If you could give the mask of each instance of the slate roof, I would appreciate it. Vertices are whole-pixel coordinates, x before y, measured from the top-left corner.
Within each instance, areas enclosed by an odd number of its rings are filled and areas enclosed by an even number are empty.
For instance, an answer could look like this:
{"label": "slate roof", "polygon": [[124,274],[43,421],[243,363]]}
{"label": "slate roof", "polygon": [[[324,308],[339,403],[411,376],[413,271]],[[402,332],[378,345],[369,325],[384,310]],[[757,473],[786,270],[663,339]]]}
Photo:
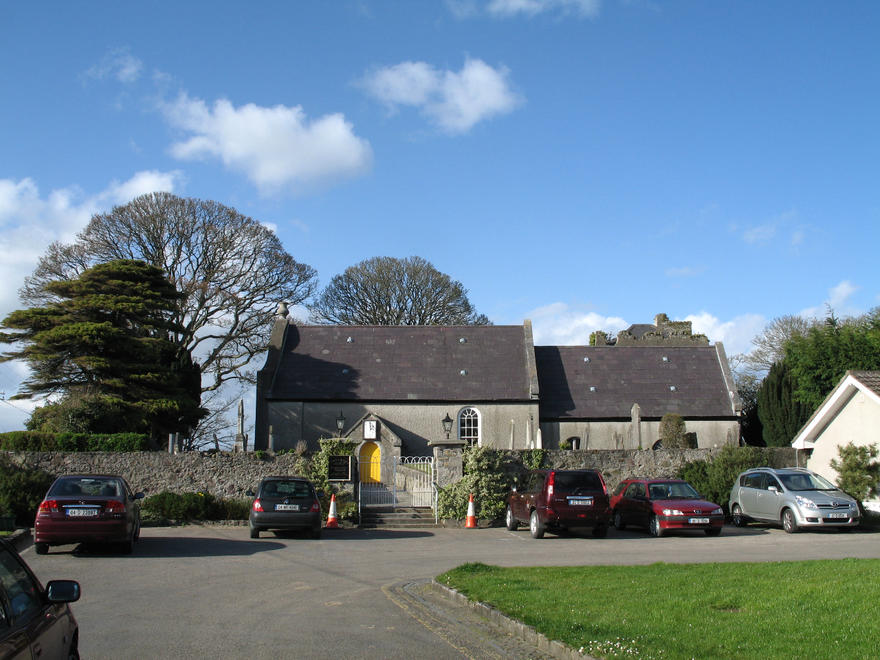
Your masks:
{"label": "slate roof", "polygon": [[529,368],[531,346],[523,326],[302,326],[288,324],[280,356],[270,355],[262,376],[266,398],[303,401],[371,401],[375,402],[426,401],[531,401],[534,387]]}
{"label": "slate roof", "polygon": [[852,370],[847,372],[864,385],[868,389],[879,395],[880,395],[880,371],[870,371]]}
{"label": "slate roof", "polygon": [[667,413],[677,413],[687,418],[735,418],[734,405],[727,386],[716,346],[669,347],[665,346],[536,346],[535,351],[541,402],[541,419],[630,419],[633,402],[639,404],[642,418],[660,418]]}

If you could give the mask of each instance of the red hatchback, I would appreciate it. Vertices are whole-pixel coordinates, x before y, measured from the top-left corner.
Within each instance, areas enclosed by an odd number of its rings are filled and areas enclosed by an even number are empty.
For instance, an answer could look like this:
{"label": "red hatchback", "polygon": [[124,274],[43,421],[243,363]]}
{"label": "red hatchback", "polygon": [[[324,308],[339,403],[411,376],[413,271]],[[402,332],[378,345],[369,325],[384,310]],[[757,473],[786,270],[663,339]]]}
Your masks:
{"label": "red hatchback", "polygon": [[50,545],[61,545],[75,543],[118,543],[125,554],[131,553],[140,531],[140,509],[138,500],[144,497],[143,493],[133,494],[126,480],[116,475],[68,475],[57,478],[38,507],[34,528],[34,546],[37,554],[47,554]]}
{"label": "red hatchback", "polygon": [[614,526],[621,531],[628,525],[645,527],[655,536],[663,536],[665,532],[672,530],[703,530],[708,536],[716,536],[721,533],[724,521],[723,509],[718,505],[702,499],[695,489],[685,481],[668,479],[628,479],[621,482],[615,490],[611,498]]}

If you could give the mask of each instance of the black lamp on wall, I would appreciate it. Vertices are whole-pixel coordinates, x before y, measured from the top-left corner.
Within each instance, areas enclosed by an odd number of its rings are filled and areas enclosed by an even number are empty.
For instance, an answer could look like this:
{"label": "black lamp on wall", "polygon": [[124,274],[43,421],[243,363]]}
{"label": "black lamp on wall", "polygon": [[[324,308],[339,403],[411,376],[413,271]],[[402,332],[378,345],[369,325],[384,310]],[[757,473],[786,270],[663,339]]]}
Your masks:
{"label": "black lamp on wall", "polygon": [[338,418],[336,418],[336,425],[337,429],[340,433],[344,430],[346,420],[341,410]]}
{"label": "black lamp on wall", "polygon": [[447,441],[449,438],[452,427],[453,421],[447,412],[445,416],[441,421],[443,426],[444,432],[445,430]]}

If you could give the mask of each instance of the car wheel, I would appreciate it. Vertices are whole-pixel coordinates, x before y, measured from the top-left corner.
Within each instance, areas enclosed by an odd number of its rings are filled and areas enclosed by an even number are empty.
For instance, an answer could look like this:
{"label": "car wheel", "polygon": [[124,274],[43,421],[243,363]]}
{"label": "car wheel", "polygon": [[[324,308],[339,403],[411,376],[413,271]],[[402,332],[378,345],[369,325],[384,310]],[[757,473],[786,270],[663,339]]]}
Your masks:
{"label": "car wheel", "polygon": [[509,505],[506,511],[506,526],[507,530],[512,531],[517,530],[518,526],[518,522],[515,517]]}
{"label": "car wheel", "polygon": [[256,527],[251,526],[249,529],[250,533],[250,538],[255,539],[259,538],[260,533],[260,529]]}
{"label": "car wheel", "polygon": [[741,509],[740,505],[737,504],[733,506],[732,513],[732,521],[735,526],[739,527],[743,527],[746,525],[746,521]]}
{"label": "car wheel", "polygon": [[798,527],[796,519],[791,509],[784,509],[782,513],[782,525],[785,532],[790,534],[798,532]]}
{"label": "car wheel", "polygon": [[663,537],[665,529],[661,528],[659,518],[655,515],[653,515],[650,520],[650,532],[653,536],[658,537]]}
{"label": "car wheel", "polygon": [[592,533],[595,538],[603,538],[607,537],[608,531],[608,525],[598,525],[593,528]]}
{"label": "car wheel", "polygon": [[720,527],[712,527],[714,528],[709,528],[704,530],[706,535],[709,536],[718,536],[721,534],[722,528]]}
{"label": "car wheel", "polygon": [[540,519],[536,510],[532,510],[530,517],[530,531],[533,538],[538,539],[544,538],[545,530],[545,525]]}
{"label": "car wheel", "polygon": [[49,543],[35,543],[34,546],[36,554],[40,555],[44,555],[48,553],[49,549]]}
{"label": "car wheel", "polygon": [[621,531],[625,529],[626,525],[623,520],[622,516],[619,511],[615,511],[613,518],[613,524],[616,529]]}
{"label": "car wheel", "polygon": [[133,541],[136,542],[140,539],[140,534],[141,528],[139,520],[136,524],[136,526],[135,531],[133,535]]}

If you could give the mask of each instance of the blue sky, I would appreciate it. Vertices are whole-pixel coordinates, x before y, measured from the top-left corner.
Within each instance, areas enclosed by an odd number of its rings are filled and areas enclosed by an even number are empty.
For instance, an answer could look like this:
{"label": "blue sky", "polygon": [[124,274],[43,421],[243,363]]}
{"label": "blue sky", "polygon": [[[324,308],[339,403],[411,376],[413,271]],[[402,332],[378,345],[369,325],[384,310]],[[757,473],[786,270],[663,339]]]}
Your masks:
{"label": "blue sky", "polygon": [[[70,241],[92,215],[154,189],[222,202],[274,228],[293,257],[317,269],[322,285],[349,266],[372,256],[422,256],[466,286],[471,301],[497,325],[532,319],[538,344],[584,344],[595,328],[615,331],[663,312],[724,343],[730,354],[749,350],[749,341],[774,317],[789,314],[822,315],[828,304],[842,317],[880,305],[877,257],[880,217],[878,158],[880,151],[880,3],[602,0],[512,0],[428,2],[142,2],[134,3],[4,3],[0,8],[0,278],[0,314],[18,308],[17,290],[51,240]],[[0,365],[0,390],[11,396],[25,372],[23,365]],[[26,413],[0,404],[0,429],[21,428]]]}

